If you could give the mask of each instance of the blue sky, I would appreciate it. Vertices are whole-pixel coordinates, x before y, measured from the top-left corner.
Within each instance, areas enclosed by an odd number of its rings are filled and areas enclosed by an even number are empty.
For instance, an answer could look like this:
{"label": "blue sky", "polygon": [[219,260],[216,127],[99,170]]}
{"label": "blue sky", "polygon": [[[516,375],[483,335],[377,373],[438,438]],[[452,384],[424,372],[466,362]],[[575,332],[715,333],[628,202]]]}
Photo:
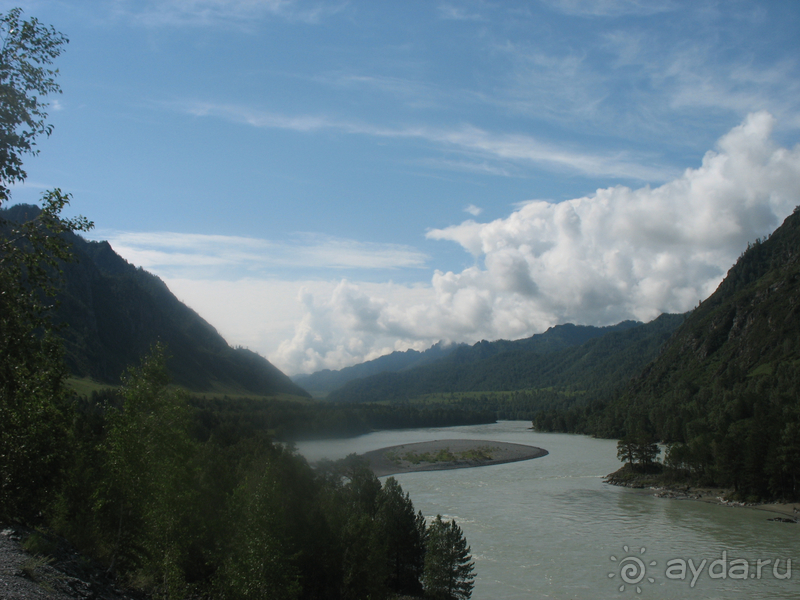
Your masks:
{"label": "blue sky", "polygon": [[52,137],[40,143],[41,155],[27,160],[28,181],[14,190],[14,201],[35,202],[44,189],[58,187],[73,194],[72,210],[96,222],[92,239],[107,239],[124,258],[161,276],[178,296],[210,322],[231,342],[258,351],[288,373],[339,368],[397,349],[424,348],[441,339],[456,341],[525,337],[561,322],[605,325],[629,318],[648,320],[665,311],[686,311],[710,294],[749,241],[770,234],[800,201],[800,6],[796,2],[595,0],[544,0],[524,2],[410,2],[269,0],[37,1],[0,4],[4,11],[14,6],[65,33],[71,41],[58,63],[63,94],[51,100]]}

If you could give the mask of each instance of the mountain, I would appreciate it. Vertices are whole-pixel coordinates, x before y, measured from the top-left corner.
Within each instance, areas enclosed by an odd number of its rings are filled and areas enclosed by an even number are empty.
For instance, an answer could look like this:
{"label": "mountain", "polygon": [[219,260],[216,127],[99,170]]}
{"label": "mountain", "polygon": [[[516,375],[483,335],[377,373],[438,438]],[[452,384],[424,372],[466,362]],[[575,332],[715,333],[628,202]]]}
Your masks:
{"label": "mountain", "polygon": [[334,371],[327,369],[308,374],[295,375],[291,379],[316,397],[323,397],[350,381],[384,372],[396,372],[431,363],[449,355],[459,345],[440,342],[421,352],[411,349],[403,352],[397,351],[370,361]]}
{"label": "mountain", "polygon": [[621,385],[657,354],[664,342],[683,319],[683,315],[664,315],[649,324],[626,321],[610,327],[596,327],[568,324],[555,326],[541,334],[515,341],[480,342],[470,347],[459,347],[447,357],[432,364],[396,373],[384,373],[348,383],[328,396],[331,401],[356,402],[392,401],[401,402],[428,394],[466,392],[489,392],[523,390],[537,390],[556,386],[562,391],[585,396],[588,390],[606,390]]}
{"label": "mountain", "polygon": [[[158,277],[130,264],[117,254],[107,242],[93,242],[72,234],[68,238],[76,261],[62,265],[63,279],[58,296],[59,305],[54,316],[54,322],[61,326],[68,368],[75,376],[88,377],[103,383],[117,384],[126,368],[137,363],[158,340],[165,344],[170,357],[168,365],[173,382],[196,392],[224,391],[228,393],[271,395],[282,393],[307,397],[309,394],[261,356],[244,348],[231,348],[213,327],[175,297]],[[21,222],[34,217],[40,209],[34,206],[18,205],[2,211],[3,218],[13,222]]]}
{"label": "mountain", "polygon": [[712,295],[697,307],[670,339],[660,356],[620,396],[603,409],[573,418],[574,430],[610,437],[643,436],[672,445],[666,462],[687,477],[709,484],[734,488],[742,499],[775,498],[795,499],[800,497],[800,210],[796,209],[769,238],[751,243]]}

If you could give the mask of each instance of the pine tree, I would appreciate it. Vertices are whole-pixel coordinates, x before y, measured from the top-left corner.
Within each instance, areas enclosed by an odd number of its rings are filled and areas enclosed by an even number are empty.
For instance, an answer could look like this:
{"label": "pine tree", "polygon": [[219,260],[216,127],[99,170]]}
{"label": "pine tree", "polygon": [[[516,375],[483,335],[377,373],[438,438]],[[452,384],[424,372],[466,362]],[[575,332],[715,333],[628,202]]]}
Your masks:
{"label": "pine tree", "polygon": [[461,529],[454,521],[444,522],[438,514],[427,530],[426,548],[423,581],[426,595],[437,600],[465,600],[470,599],[474,585],[474,562],[472,561],[471,550]]}
{"label": "pine tree", "polygon": [[425,522],[421,513],[415,514],[413,504],[408,494],[404,494],[401,486],[393,477],[389,477],[384,484],[377,501],[378,508],[377,517],[383,531],[386,542],[389,573],[387,584],[390,589],[398,593],[418,596],[422,591],[420,580],[423,573],[424,563],[424,554]]}

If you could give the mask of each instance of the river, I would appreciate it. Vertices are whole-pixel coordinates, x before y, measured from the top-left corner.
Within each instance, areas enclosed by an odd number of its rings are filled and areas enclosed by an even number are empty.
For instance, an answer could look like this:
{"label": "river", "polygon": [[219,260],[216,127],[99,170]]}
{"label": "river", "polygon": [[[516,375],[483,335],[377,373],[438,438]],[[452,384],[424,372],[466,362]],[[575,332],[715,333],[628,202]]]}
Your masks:
{"label": "river", "polygon": [[528,444],[549,450],[548,456],[532,460],[484,467],[394,475],[424,516],[454,518],[463,529],[472,550],[477,575],[473,600],[529,600],[542,598],[588,600],[629,597],[667,599],[795,599],[800,597],[800,525],[767,521],[774,514],[758,510],[720,506],[695,501],[654,498],[651,493],[603,484],[602,477],[619,468],[615,441],[563,434],[547,434],[529,431],[529,421],[505,421],[488,425],[378,432],[345,440],[327,440],[298,443],[298,451],[312,462],[321,458],[336,459],[393,445],[441,439],[467,438]]}

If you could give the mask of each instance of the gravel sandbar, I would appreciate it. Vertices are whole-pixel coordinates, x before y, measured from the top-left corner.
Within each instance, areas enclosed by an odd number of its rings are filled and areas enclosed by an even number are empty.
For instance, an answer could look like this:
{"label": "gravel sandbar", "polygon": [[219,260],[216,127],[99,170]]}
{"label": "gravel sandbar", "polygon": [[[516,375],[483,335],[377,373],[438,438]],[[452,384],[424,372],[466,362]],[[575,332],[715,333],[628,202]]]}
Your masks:
{"label": "gravel sandbar", "polygon": [[[369,463],[371,469],[377,477],[408,472],[444,470],[492,465],[532,459],[547,455],[548,451],[537,447],[520,444],[488,440],[446,439],[393,446],[368,452],[362,455]],[[454,460],[441,460],[412,462],[406,458],[427,454],[434,455],[446,449],[458,458]],[[463,458],[463,453],[478,452],[485,456],[478,458]]]}

